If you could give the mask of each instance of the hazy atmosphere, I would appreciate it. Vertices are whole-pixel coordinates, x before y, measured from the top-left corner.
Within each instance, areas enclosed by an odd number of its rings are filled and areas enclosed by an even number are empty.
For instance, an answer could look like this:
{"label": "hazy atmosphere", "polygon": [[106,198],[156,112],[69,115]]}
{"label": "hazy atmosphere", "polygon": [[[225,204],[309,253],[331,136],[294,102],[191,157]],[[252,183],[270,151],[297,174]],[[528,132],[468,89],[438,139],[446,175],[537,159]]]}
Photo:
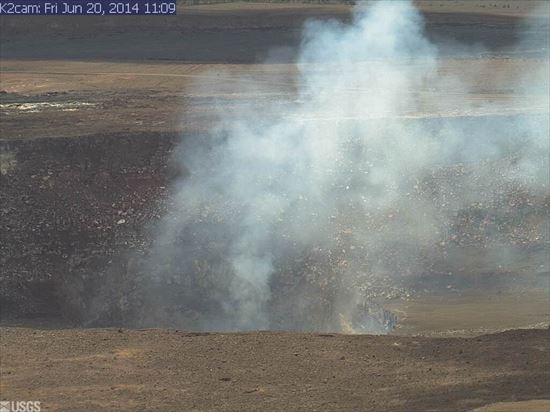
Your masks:
{"label": "hazy atmosphere", "polygon": [[[387,295],[404,293],[403,286],[428,273],[452,274],[461,260],[461,271],[469,271],[468,250],[475,246],[487,272],[498,271],[504,261],[522,260],[526,254],[542,263],[541,272],[549,270],[544,250],[534,251],[524,247],[523,236],[548,241],[548,225],[522,226],[524,233],[511,235],[513,220],[530,208],[543,206],[548,191],[549,99],[548,58],[542,60],[536,71],[498,80],[533,105],[534,114],[507,113],[503,104],[464,101],[463,94],[479,82],[476,71],[463,75],[441,71],[439,46],[425,38],[423,18],[411,2],[384,1],[355,7],[350,24],[310,20],[306,21],[297,58],[298,67],[297,94],[291,98],[266,98],[262,105],[246,104],[230,110],[215,100],[213,106],[218,116],[206,139],[191,139],[183,143],[176,160],[188,171],[175,185],[174,207],[160,226],[153,251],[147,259],[149,279],[139,285],[148,303],[143,321],[204,330],[291,329],[386,333],[393,326],[375,309],[372,315],[360,311]],[[519,41],[548,52],[545,36],[531,36],[535,22],[526,18]],[[245,77],[235,78],[233,88],[242,92],[259,87]],[[210,85],[199,81],[192,88],[199,93]],[[464,50],[470,46],[447,44],[443,46]],[[165,305],[176,305],[181,310],[168,312]],[[445,112],[432,118],[433,107]],[[511,207],[514,202],[523,203],[519,209]],[[482,46],[474,45],[477,54]]]}

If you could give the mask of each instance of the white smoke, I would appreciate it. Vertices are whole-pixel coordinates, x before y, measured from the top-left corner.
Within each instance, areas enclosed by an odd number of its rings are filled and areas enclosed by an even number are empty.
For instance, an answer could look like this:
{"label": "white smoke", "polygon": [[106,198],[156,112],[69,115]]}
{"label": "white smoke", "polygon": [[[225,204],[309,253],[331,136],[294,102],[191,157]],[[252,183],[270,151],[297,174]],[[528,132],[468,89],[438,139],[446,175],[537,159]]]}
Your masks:
{"label": "white smoke", "polygon": [[[356,8],[351,24],[313,21],[306,24],[298,61],[297,95],[290,99],[278,97],[267,104],[230,109],[220,104],[220,119],[203,142],[187,140],[181,147],[181,162],[190,173],[177,186],[174,207],[162,226],[149,264],[155,280],[165,286],[150,292],[156,306],[168,300],[182,310],[172,317],[188,328],[237,330],[277,328],[333,329],[347,330],[356,308],[380,283],[389,287],[393,281],[451,264],[452,253],[444,246],[453,240],[464,210],[499,206],[520,189],[531,196],[548,194],[548,77],[543,75],[536,79],[512,79],[517,93],[539,100],[530,106],[543,114],[538,116],[500,116],[506,107],[493,104],[474,107],[467,94],[477,79],[463,79],[442,70],[437,47],[425,38],[422,17],[410,1],[382,1]],[[234,85],[243,91],[256,88],[244,79]],[[486,242],[505,243],[498,233]],[[320,320],[315,311],[324,312]]]}

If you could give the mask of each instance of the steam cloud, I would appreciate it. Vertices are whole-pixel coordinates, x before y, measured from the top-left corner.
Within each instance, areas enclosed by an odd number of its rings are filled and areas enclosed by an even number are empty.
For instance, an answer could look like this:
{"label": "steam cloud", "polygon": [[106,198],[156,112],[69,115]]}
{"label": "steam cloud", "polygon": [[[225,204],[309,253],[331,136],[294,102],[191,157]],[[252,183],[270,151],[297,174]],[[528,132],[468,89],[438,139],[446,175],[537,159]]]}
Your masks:
{"label": "steam cloud", "polygon": [[[291,98],[276,98],[267,105],[232,109],[219,105],[220,119],[203,142],[188,139],[182,144],[180,161],[190,173],[175,186],[174,208],[163,222],[146,268],[150,277],[143,314],[143,323],[166,323],[201,330],[240,330],[272,328],[384,332],[384,323],[357,309],[399,290],[406,279],[428,273],[446,273],[463,270],[468,263],[464,250],[476,249],[489,273],[521,251],[521,242],[548,237],[545,228],[523,221],[511,223],[518,215],[548,202],[548,56],[538,60],[542,71],[529,73],[530,78],[504,79],[515,94],[529,98],[530,115],[512,112],[509,107],[486,103],[475,106],[465,97],[479,78],[447,74],[438,48],[425,37],[422,17],[410,1],[384,1],[356,8],[351,24],[312,21],[306,24],[298,60],[297,94]],[[253,90],[255,86],[243,81],[237,87]]]}

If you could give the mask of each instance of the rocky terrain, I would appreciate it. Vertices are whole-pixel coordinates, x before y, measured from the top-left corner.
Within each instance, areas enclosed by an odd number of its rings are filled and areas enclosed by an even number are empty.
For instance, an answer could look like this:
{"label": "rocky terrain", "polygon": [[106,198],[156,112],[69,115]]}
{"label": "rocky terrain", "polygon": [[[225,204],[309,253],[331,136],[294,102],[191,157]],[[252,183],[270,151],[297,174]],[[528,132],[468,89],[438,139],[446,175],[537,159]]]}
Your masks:
{"label": "rocky terrain", "polygon": [[[198,249],[193,274],[197,289],[151,278],[147,258],[160,223],[174,213],[174,192],[190,171],[176,159],[188,143],[208,144],[205,132],[219,119],[215,107],[231,111],[249,105],[268,108],[273,99],[295,97],[298,68],[293,62],[301,40],[302,24],[309,18],[350,22],[351,6],[346,2],[271,4],[254,2],[192,5],[181,1],[178,16],[162,18],[0,18],[0,267],[0,400],[40,399],[43,410],[265,410],[473,410],[548,410],[549,367],[550,264],[548,260],[550,199],[547,194],[532,194],[519,186],[501,191],[507,194],[492,203],[472,204],[450,219],[449,238],[422,252],[422,273],[404,274],[410,264],[388,251],[385,257],[399,276],[371,278],[355,325],[332,315],[331,285],[319,284],[320,275],[347,265],[351,228],[343,216],[335,250],[329,255],[313,254],[282,263],[271,286],[275,297],[271,303],[273,330],[282,325],[297,332],[190,333],[201,328],[195,303],[210,297],[195,294],[213,281],[208,278],[208,248]],[[440,71],[466,79],[474,72],[478,77],[471,90],[453,90],[462,106],[430,107],[430,97],[441,90],[413,90],[423,110],[405,112],[408,120],[438,127],[439,122],[464,121],[472,131],[477,123],[499,119],[494,138],[512,137],[515,122],[547,115],[547,107],[509,87],[506,80],[537,71],[544,63],[545,51],[517,41],[523,19],[537,2],[443,1],[417,1],[425,17],[428,37],[442,48]],[[453,195],[452,190],[474,177],[464,163],[430,172],[418,186],[418,196]],[[304,289],[311,292],[300,305],[285,307],[285,300]],[[361,332],[365,330],[392,334],[388,336],[352,336],[333,332]],[[534,34],[542,39],[549,33],[548,15],[538,16],[546,25]],[[482,170],[505,168],[505,163],[484,163]],[[256,86],[239,90],[234,86],[244,79]],[[163,269],[181,270],[177,262],[166,261]],[[279,317],[293,318],[293,323],[277,323]],[[383,219],[400,219],[398,210]],[[163,294],[143,295],[162,287]],[[450,46],[459,43],[473,47],[463,49]],[[471,132],[471,139],[486,138]]]}
{"label": "rocky terrain", "polygon": [[1,287],[3,316],[61,316],[69,320],[79,320],[79,315],[87,304],[85,296],[110,277],[123,276],[129,263],[125,253],[143,249],[145,240],[144,235],[147,225],[159,218],[163,212],[159,201],[169,184],[169,160],[175,137],[156,133],[128,136],[113,135],[90,137],[86,139],[50,139],[28,140],[0,143],[3,158],[2,187],[2,264],[4,276]]}

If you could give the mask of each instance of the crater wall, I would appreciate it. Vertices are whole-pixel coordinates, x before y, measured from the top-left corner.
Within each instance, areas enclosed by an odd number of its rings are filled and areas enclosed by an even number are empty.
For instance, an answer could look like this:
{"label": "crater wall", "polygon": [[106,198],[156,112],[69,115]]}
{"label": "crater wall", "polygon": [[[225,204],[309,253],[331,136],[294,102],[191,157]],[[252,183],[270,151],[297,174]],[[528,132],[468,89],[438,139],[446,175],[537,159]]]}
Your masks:
{"label": "crater wall", "polygon": [[177,139],[177,135],[142,133],[129,136],[117,135],[102,135],[83,138],[70,138],[0,141],[1,163],[1,229],[2,236],[0,262],[2,273],[0,280],[0,297],[2,304],[2,317],[21,316],[51,316],[78,317],[79,310],[73,306],[85,305],[83,289],[93,287],[93,280],[125,271],[127,253],[145,246],[147,227],[162,214],[163,198],[169,179],[177,173],[170,166],[169,160]]}

